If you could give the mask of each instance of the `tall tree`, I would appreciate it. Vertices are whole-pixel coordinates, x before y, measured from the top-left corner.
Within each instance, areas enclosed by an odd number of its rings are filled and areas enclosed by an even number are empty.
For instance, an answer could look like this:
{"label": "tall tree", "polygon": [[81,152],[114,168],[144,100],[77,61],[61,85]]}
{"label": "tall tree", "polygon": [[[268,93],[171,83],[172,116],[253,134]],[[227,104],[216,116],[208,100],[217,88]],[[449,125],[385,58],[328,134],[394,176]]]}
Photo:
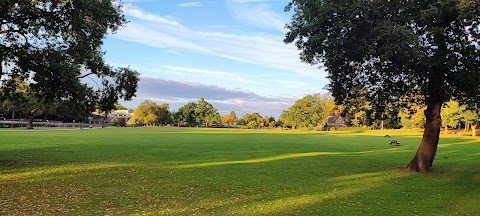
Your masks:
{"label": "tall tree", "polygon": [[381,114],[388,103],[395,103],[399,106],[407,106],[399,99],[406,97],[418,100],[415,102],[428,106],[425,111],[426,121],[423,139],[414,157],[406,167],[413,172],[428,172],[432,165],[437,149],[441,124],[440,111],[443,103],[453,97],[464,103],[476,104],[480,98],[480,15],[479,1],[459,0],[430,0],[420,1],[398,0],[394,1],[372,0],[349,1],[325,0],[292,0],[285,10],[295,10],[291,23],[287,25],[288,30],[284,42],[294,43],[301,52],[300,57],[302,61],[312,64],[323,63],[328,73],[328,77],[331,81],[328,87],[338,103],[348,103],[351,99],[361,96],[368,98],[376,112]]}
{"label": "tall tree", "polygon": [[208,126],[208,124],[212,124],[215,119],[217,122],[220,118],[220,114],[219,114],[217,109],[211,104],[207,102],[204,98],[201,98],[197,103],[197,105],[195,115],[196,122],[200,125],[203,125]]}
{"label": "tall tree", "polygon": [[38,102],[49,101],[66,97],[65,93],[79,85],[81,79],[91,75],[96,75],[102,79],[102,86],[97,89],[99,107],[106,112],[114,108],[114,103],[120,98],[128,100],[135,96],[138,80],[138,73],[127,68],[114,69],[104,63],[101,47],[104,38],[108,31],[114,32],[126,22],[121,10],[121,5],[111,1],[83,0],[39,0],[35,1],[25,0],[3,0],[0,4],[0,18],[1,22],[0,37],[0,76],[3,80],[0,83],[5,93],[1,100],[11,96],[15,91],[15,89],[5,87],[10,80],[19,79],[23,82],[28,82],[30,90]]}
{"label": "tall tree", "polygon": [[185,105],[177,110],[174,114],[174,122],[179,126],[195,126],[196,124],[195,112],[197,108],[197,104],[194,102],[190,102]]}
{"label": "tall tree", "polygon": [[57,105],[56,101],[54,99],[46,97],[42,97],[42,95],[37,92],[33,91],[31,85],[23,81],[19,78],[11,80],[5,84],[5,89],[14,90],[9,92],[7,99],[4,103],[11,104],[14,110],[24,114],[28,120],[27,125],[27,129],[33,129],[33,118],[47,112],[55,110]]}
{"label": "tall tree", "polygon": [[66,91],[63,97],[56,100],[58,105],[56,110],[52,114],[51,116],[58,120],[65,120],[69,121],[73,120],[80,121],[84,120],[91,115],[91,114],[95,109],[97,105],[97,99],[98,95],[93,89],[85,84],[80,84],[77,86],[72,86],[72,89]]}
{"label": "tall tree", "polygon": [[303,128],[321,126],[324,124],[327,118],[326,112],[326,108],[328,99],[318,94],[308,95],[298,100],[286,111],[282,112],[281,120],[289,124],[294,129],[298,127]]}
{"label": "tall tree", "polygon": [[167,124],[171,123],[172,115],[169,109],[169,105],[164,103],[162,104],[157,104],[154,102],[149,100],[145,100],[135,109],[132,118],[132,120],[128,123],[132,125],[137,124],[141,124],[149,126],[152,125],[160,125]]}
{"label": "tall tree", "polygon": [[452,100],[445,103],[442,108],[441,114],[442,120],[442,124],[445,128],[446,131],[448,127],[452,128],[456,128],[457,127],[461,124],[463,116],[462,114],[466,111],[466,106],[461,106],[457,101],[453,100]]}
{"label": "tall tree", "polygon": [[399,116],[401,120],[401,125],[405,128],[424,128],[426,120],[424,113],[426,108],[424,106],[412,105],[413,106],[408,109],[403,109],[399,114]]}

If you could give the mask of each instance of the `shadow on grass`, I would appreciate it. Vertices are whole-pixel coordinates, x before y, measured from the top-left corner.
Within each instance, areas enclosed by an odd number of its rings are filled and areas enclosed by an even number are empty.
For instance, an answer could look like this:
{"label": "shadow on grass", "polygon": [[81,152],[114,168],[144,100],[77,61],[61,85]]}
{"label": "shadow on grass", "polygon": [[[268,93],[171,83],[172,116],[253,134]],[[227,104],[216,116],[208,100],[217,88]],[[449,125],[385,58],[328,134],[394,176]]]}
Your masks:
{"label": "shadow on grass", "polygon": [[[147,213],[147,215],[166,214],[222,214],[245,215],[311,215],[339,213],[338,209],[347,206],[341,206],[337,201],[361,194],[376,190],[390,181],[393,181],[407,175],[403,172],[389,170],[387,171],[354,174],[328,178],[323,184],[331,185],[330,189],[320,191],[312,188],[314,192],[310,191],[293,195],[284,195],[279,192],[259,197],[238,194],[233,196],[221,196],[214,199],[197,200],[196,202],[189,204],[189,207],[172,207],[155,210]],[[352,206],[348,206],[344,213],[352,213]],[[358,208],[362,208],[359,204]]]}

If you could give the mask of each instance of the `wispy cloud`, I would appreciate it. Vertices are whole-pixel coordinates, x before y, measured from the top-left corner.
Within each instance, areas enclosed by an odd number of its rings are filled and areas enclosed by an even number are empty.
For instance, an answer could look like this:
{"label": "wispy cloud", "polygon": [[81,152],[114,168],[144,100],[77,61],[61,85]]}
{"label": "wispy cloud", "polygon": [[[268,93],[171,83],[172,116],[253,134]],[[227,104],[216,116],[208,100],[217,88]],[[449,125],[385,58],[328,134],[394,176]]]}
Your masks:
{"label": "wispy cloud", "polygon": [[283,36],[279,36],[267,34],[251,34],[247,33],[239,34],[228,34],[223,32],[195,30],[191,28],[185,27],[174,19],[149,13],[130,5],[125,8],[126,15],[141,19],[130,23],[113,36],[124,40],[139,43],[148,46],[162,48],[168,50],[173,50],[184,53],[186,52],[206,54],[232,60],[238,62],[259,65],[265,67],[279,69],[293,72],[299,75],[306,76],[318,80],[325,80],[325,72],[315,67],[300,62],[299,57],[299,52],[294,45],[290,44],[287,45],[283,43]]}
{"label": "wispy cloud", "polygon": [[247,79],[243,77],[234,73],[221,71],[206,70],[202,69],[192,68],[173,66],[164,66],[166,69],[179,72],[185,72],[198,74],[202,75],[206,77],[215,78],[219,78],[221,79],[234,81],[244,83],[252,83],[255,81]]}
{"label": "wispy cloud", "polygon": [[285,26],[287,21],[278,14],[272,11],[268,5],[264,4],[235,4],[235,2],[232,6],[232,10],[234,17],[248,23],[248,24],[271,29],[277,30],[281,32],[286,32]]}
{"label": "wispy cloud", "polygon": [[122,3],[135,3],[150,2],[154,2],[157,0],[122,0]]}
{"label": "wispy cloud", "polygon": [[148,13],[144,11],[137,7],[136,7],[129,3],[130,4],[124,4],[123,7],[123,11],[125,15],[134,17],[143,20],[155,22],[160,24],[164,24],[180,28],[184,27],[178,22],[170,17],[164,17],[150,13]]}
{"label": "wispy cloud", "polygon": [[248,27],[252,27],[249,25],[210,25],[206,27],[213,28],[239,28]]}
{"label": "wispy cloud", "polygon": [[182,55],[179,51],[175,50],[165,50],[165,52],[174,54],[178,56],[182,56]]}
{"label": "wispy cloud", "polygon": [[249,3],[262,2],[277,1],[284,1],[288,2],[288,0],[233,0],[234,2],[241,3]]}
{"label": "wispy cloud", "polygon": [[177,4],[177,6],[182,7],[200,7],[204,6],[203,3],[199,2],[183,2],[185,3],[181,3]]}

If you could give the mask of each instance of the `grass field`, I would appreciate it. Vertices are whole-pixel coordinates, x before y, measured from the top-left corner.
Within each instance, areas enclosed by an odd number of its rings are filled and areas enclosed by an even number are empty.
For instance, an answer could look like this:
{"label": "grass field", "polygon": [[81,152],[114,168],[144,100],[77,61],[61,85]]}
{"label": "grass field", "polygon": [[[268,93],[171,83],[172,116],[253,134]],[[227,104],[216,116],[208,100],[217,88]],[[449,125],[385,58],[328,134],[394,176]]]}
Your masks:
{"label": "grass field", "polygon": [[[0,215],[33,215],[37,214],[82,215],[266,215],[480,215],[480,139],[442,135],[433,170],[431,174],[410,174],[401,170],[413,156],[421,139],[421,134],[417,132],[394,131],[334,132],[307,132],[221,129],[155,128],[109,128],[107,129],[59,131],[33,130],[0,130]],[[389,146],[385,133],[400,141],[401,146]]]}

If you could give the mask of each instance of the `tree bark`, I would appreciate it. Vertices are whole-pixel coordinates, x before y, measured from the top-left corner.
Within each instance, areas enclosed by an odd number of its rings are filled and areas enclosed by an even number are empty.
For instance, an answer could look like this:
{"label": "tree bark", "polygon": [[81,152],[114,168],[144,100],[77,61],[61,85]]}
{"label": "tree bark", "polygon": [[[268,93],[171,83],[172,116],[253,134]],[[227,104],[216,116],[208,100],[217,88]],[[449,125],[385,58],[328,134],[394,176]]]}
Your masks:
{"label": "tree bark", "polygon": [[29,115],[28,118],[27,129],[33,129],[33,118],[34,116],[33,115]]}
{"label": "tree bark", "polygon": [[471,129],[472,127],[472,136],[475,137],[476,135],[476,129],[477,125],[476,124],[472,124]]}
{"label": "tree bark", "polygon": [[423,172],[421,173],[429,172],[436,154],[439,139],[441,124],[441,117],[440,112],[441,110],[442,100],[434,96],[430,96],[427,102],[427,108],[424,113],[425,113],[426,121],[425,128],[422,141],[414,157],[407,166],[408,171],[413,172]]}

